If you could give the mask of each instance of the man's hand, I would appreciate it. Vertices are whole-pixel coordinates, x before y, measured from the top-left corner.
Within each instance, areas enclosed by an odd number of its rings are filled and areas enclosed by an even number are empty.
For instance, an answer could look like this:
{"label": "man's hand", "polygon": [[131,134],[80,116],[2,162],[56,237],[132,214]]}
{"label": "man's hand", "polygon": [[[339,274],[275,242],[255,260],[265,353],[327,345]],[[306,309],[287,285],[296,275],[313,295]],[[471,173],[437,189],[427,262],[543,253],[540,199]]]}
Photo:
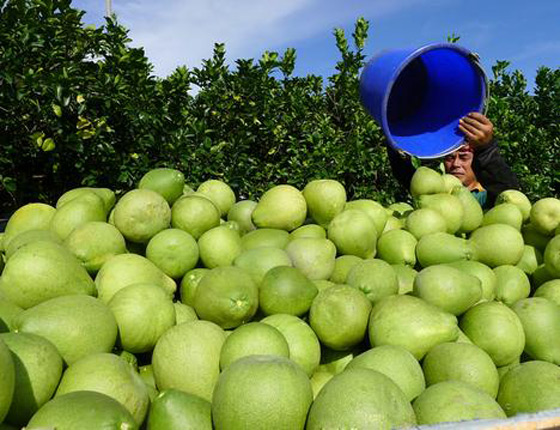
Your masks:
{"label": "man's hand", "polygon": [[475,150],[483,147],[487,145],[492,141],[493,135],[493,123],[485,116],[477,112],[472,112],[463,117],[459,122],[459,129],[464,133],[466,142]]}

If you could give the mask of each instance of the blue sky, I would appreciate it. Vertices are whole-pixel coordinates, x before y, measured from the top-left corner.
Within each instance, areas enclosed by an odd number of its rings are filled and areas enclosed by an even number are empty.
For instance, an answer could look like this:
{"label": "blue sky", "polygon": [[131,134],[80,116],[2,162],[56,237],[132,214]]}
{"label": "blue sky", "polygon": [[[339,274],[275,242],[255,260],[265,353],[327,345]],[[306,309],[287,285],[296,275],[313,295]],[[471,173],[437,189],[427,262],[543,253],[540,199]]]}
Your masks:
{"label": "blue sky", "polygon": [[[228,60],[232,63],[237,58],[258,58],[265,50],[281,52],[290,47],[296,48],[297,57],[295,75],[315,74],[327,77],[334,73],[334,67],[339,58],[332,32],[335,27],[343,28],[350,40],[355,20],[362,15],[370,22],[370,30],[365,52],[369,57],[384,49],[419,47],[429,43],[445,41],[452,32],[462,37],[458,43],[479,54],[487,74],[491,75],[491,67],[498,59],[511,61],[510,70],[520,69],[532,86],[538,66],[560,67],[560,0],[367,0],[113,0],[113,9],[120,21],[128,28],[134,45],[144,47],[157,75],[165,76],[178,66],[197,67],[202,59],[211,57],[214,42],[225,42]],[[102,23],[105,5],[105,0],[74,0],[73,6],[86,11],[85,23]]]}

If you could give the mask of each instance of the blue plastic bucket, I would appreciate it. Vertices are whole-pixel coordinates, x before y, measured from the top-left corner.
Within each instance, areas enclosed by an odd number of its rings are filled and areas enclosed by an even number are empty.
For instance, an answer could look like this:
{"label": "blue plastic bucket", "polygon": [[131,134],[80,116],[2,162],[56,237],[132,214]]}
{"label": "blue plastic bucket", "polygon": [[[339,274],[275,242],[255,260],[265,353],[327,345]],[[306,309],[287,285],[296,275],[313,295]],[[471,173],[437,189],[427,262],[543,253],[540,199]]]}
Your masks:
{"label": "blue plastic bucket", "polygon": [[483,112],[488,92],[486,75],[472,52],[458,45],[449,43],[438,43],[425,46],[418,49],[407,49],[383,51],[368,62],[361,73],[360,84],[360,95],[362,103],[371,116],[381,125],[390,145],[400,151],[422,158],[437,158],[452,152],[459,148],[464,142],[464,136],[458,129],[459,119],[471,111]]}

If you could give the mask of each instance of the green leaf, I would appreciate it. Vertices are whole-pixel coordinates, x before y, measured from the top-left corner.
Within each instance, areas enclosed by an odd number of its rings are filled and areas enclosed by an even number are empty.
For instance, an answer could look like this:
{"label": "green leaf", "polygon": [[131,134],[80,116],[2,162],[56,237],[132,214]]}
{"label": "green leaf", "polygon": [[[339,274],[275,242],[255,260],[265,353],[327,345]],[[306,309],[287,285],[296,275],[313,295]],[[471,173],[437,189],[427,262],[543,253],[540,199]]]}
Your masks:
{"label": "green leaf", "polygon": [[61,117],[62,115],[62,110],[60,106],[56,104],[53,103],[51,106],[52,106],[53,111],[57,117]]}

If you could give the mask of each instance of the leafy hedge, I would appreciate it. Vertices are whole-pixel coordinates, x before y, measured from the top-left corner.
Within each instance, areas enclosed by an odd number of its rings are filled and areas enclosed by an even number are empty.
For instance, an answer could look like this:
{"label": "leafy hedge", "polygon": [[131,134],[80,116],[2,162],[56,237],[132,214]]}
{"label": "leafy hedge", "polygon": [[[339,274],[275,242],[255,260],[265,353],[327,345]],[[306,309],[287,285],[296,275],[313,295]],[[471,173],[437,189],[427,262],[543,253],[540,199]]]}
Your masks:
{"label": "leafy hedge", "polygon": [[[341,56],[334,74],[325,81],[320,76],[293,76],[296,54],[292,48],[281,54],[266,51],[259,60],[240,59],[228,68],[224,44],[216,44],[211,58],[191,70],[181,66],[165,79],[152,76],[152,67],[142,49],[130,47],[126,29],[113,20],[98,28],[83,26],[83,12],[72,7],[70,0],[0,0],[0,200],[5,211],[31,201],[53,202],[63,190],[82,185],[106,186],[118,191],[132,188],[146,171],[155,167],[172,167],[183,171],[192,187],[211,177],[225,180],[241,198],[257,197],[273,184],[288,183],[301,188],[312,178],[336,178],[344,184],[350,197],[368,197],[387,203],[408,198],[405,190],[399,188],[390,171],[381,130],[361,106],[358,95],[358,77],[365,60],[364,50],[369,24],[362,17],[356,21],[351,47],[343,31],[337,28],[333,33]],[[524,189],[531,199],[560,194],[560,69],[539,68],[534,95],[526,93],[526,80],[519,71],[509,72],[507,62],[498,62],[493,68],[489,111],[504,153],[523,183]]]}

